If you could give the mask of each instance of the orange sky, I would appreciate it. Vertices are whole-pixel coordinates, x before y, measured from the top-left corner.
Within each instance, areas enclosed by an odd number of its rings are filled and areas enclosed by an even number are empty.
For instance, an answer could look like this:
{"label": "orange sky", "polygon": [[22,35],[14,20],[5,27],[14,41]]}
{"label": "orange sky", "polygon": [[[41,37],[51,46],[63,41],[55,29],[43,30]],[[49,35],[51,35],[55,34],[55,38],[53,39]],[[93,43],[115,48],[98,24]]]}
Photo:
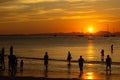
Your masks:
{"label": "orange sky", "polygon": [[61,0],[11,0],[13,1],[7,0],[3,0],[0,4],[0,34],[32,34],[47,33],[66,32],[88,32],[88,30],[89,26],[93,27],[93,32],[102,31],[108,30],[107,26],[109,26],[109,31],[114,32],[120,31],[120,7],[119,2],[120,4],[120,0],[63,0],[65,1]]}

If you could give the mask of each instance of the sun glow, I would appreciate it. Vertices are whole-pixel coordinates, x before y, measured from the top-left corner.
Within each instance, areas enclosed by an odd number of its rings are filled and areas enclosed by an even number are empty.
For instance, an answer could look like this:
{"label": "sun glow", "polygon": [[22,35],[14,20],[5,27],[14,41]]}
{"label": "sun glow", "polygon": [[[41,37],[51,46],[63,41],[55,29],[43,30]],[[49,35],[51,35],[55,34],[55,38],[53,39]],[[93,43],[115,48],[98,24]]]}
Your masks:
{"label": "sun glow", "polygon": [[91,27],[89,27],[88,30],[91,34],[93,32],[93,28]]}

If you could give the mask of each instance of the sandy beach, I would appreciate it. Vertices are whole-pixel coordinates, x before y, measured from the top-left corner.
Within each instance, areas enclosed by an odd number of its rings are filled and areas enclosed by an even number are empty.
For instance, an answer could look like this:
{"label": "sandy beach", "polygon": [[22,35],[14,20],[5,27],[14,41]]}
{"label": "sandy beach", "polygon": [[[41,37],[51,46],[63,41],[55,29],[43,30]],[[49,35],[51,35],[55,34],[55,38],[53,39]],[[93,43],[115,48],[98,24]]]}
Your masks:
{"label": "sandy beach", "polygon": [[[86,62],[84,65],[84,69],[83,73],[80,73],[79,71],[78,64],[76,62],[72,62],[71,67],[68,67],[68,65],[66,65],[66,62],[63,64],[67,66],[63,66],[65,70],[62,70],[59,66],[54,68],[55,69],[51,68],[54,66],[50,65],[49,64],[48,70],[46,73],[44,65],[40,65],[43,67],[40,67],[39,64],[36,68],[33,64],[33,68],[31,68],[28,66],[29,64],[24,65],[24,69],[23,72],[20,72],[20,67],[17,68],[17,72],[15,74],[11,74],[8,70],[7,65],[5,71],[0,71],[0,80],[119,80],[120,78],[120,74],[119,69],[120,69],[119,65],[113,62],[112,68],[112,72],[110,73],[106,73],[105,69],[105,65],[103,63],[99,63],[99,61],[95,61],[97,62]],[[52,63],[54,62],[55,64],[55,61],[49,61]]]}
{"label": "sandy beach", "polygon": [[[31,69],[30,64],[31,63],[27,64],[26,65],[25,63],[23,72],[20,72],[20,68],[18,65],[17,70],[18,71],[14,74],[12,74],[9,72],[7,66],[8,66],[6,63],[6,67],[5,71],[0,71],[0,80],[119,80],[120,78],[120,74],[119,69],[120,71],[119,63],[117,63],[113,62],[112,67],[112,72],[110,73],[106,73],[105,68],[105,64],[100,62],[101,61],[89,61],[85,62],[84,66],[84,70],[83,73],[81,73],[79,72],[78,63],[74,62],[75,61],[71,62],[71,66],[69,68],[66,62],[60,61],[59,64],[60,62],[64,63],[64,66],[62,67],[55,65],[54,66],[51,64],[54,63],[58,63],[58,61],[54,61],[50,60],[50,64],[51,63],[48,68],[48,69],[47,73],[45,70],[45,66],[44,65],[39,63],[39,65],[35,66],[35,63]],[[53,67],[55,66],[56,66],[58,67]]]}

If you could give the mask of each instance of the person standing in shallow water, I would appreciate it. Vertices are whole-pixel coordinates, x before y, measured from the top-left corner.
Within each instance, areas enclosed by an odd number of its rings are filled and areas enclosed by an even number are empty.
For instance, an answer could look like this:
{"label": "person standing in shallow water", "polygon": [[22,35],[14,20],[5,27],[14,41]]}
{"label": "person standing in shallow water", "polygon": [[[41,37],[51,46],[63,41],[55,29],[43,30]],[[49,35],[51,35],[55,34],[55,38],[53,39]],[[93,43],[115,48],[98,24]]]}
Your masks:
{"label": "person standing in shallow water", "polygon": [[113,43],[111,46],[111,53],[113,53]]}
{"label": "person standing in shallow water", "polygon": [[84,60],[81,55],[79,59],[80,60],[78,60],[80,72],[83,72],[83,68]]}
{"label": "person standing in shallow water", "polygon": [[46,68],[46,72],[48,69],[48,61],[49,59],[48,52],[45,52],[44,59],[44,64]]}
{"label": "person standing in shallow water", "polygon": [[69,50],[67,58],[68,64],[69,66],[71,63],[71,59],[72,59],[70,51]]}
{"label": "person standing in shallow water", "polygon": [[102,49],[101,52],[101,61],[104,61],[104,49]]}
{"label": "person standing in shallow water", "polygon": [[23,67],[24,63],[22,59],[21,61],[20,64],[20,71],[22,72],[23,71]]}
{"label": "person standing in shallow water", "polygon": [[111,67],[112,61],[109,55],[107,55],[106,62],[106,71],[108,71],[108,69],[111,73]]}

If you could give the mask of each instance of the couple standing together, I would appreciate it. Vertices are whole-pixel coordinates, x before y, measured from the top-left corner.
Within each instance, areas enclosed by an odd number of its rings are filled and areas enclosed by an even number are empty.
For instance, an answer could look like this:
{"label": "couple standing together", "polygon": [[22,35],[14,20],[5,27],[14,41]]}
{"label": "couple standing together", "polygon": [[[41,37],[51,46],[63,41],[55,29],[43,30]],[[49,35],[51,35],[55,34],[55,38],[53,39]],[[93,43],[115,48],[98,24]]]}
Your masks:
{"label": "couple standing together", "polygon": [[[80,72],[83,72],[83,63],[85,62],[83,58],[82,57],[81,55],[80,58],[78,60]],[[68,64],[69,66],[72,58],[70,51],[68,53],[67,61],[69,62]]]}

